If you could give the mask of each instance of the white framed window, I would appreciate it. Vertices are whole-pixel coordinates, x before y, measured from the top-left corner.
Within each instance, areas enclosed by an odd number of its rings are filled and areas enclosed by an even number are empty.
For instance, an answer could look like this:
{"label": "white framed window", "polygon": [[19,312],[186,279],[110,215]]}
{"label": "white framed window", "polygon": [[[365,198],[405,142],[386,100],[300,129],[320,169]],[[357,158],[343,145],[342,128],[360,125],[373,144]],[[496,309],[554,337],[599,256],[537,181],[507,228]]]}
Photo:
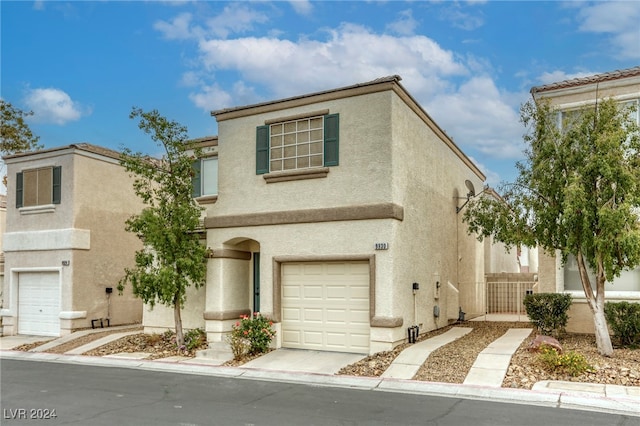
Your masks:
{"label": "white framed window", "polygon": [[193,163],[194,175],[192,182],[192,196],[197,197],[214,196],[218,195],[218,157],[206,157],[198,159]]}

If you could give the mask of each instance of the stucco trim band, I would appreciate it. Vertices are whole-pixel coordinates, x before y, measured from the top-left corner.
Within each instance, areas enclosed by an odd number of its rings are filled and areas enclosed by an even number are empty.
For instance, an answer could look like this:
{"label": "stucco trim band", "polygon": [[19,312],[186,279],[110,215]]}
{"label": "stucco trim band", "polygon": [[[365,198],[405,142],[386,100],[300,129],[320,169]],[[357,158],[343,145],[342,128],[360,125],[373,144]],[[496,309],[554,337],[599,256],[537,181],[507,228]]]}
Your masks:
{"label": "stucco trim band", "polygon": [[354,206],[298,210],[267,212],[237,215],[206,217],[204,224],[207,229],[273,225],[288,224],[311,223],[358,220],[383,219],[393,219],[401,221],[404,219],[404,211],[403,207],[393,203],[381,203],[377,204]]}
{"label": "stucco trim band", "polygon": [[403,317],[381,317],[379,316],[371,318],[370,322],[370,326],[373,327],[394,328],[399,327],[403,325]]}
{"label": "stucco trim band", "polygon": [[299,120],[312,117],[323,116],[329,114],[329,109],[323,109],[323,110],[304,113],[283,117],[281,117],[265,120],[264,124],[267,125],[284,122]]}
{"label": "stucco trim band", "polygon": [[275,172],[262,175],[267,184],[268,183],[284,182],[285,181],[302,180],[320,178],[326,178],[329,172],[329,167],[319,167],[317,168],[313,168],[290,171],[282,172]]}
{"label": "stucco trim band", "polygon": [[78,319],[82,319],[87,317],[87,311],[61,311],[59,314],[59,318],[62,319],[69,320]]}
{"label": "stucco trim band", "polygon": [[272,321],[277,322],[282,322],[282,273],[281,269],[283,263],[294,262],[321,262],[368,261],[369,265],[369,312],[370,322],[375,316],[375,285],[376,281],[375,272],[375,255],[337,255],[319,256],[310,255],[306,256],[275,256],[272,258],[273,282],[273,306]]}
{"label": "stucco trim band", "polygon": [[251,252],[238,250],[228,249],[214,249],[209,252],[208,258],[221,258],[232,259],[247,260],[251,260],[252,256]]}
{"label": "stucco trim band", "polygon": [[203,318],[206,320],[220,320],[239,319],[243,315],[251,315],[251,309],[239,309],[241,310],[219,311],[205,311],[203,314]]}
{"label": "stucco trim band", "polygon": [[90,250],[90,230],[70,228],[66,229],[39,231],[13,232],[4,234],[3,248],[5,252],[31,251],[40,250],[60,250],[73,249]]}

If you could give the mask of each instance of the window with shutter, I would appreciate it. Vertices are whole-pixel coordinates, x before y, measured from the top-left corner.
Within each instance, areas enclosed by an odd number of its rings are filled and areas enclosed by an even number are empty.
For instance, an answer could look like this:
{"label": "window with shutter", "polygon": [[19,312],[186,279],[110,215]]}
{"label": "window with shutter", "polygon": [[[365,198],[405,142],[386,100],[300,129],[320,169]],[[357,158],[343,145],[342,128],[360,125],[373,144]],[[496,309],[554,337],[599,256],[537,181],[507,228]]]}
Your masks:
{"label": "window with shutter", "polygon": [[329,114],[273,123],[257,127],[256,134],[256,174],[265,174],[271,172],[290,171],[323,167],[337,166],[339,162],[339,114]]}
{"label": "window with shutter", "polygon": [[61,166],[25,170],[16,174],[16,208],[31,207],[55,204],[60,204],[62,192],[61,183]]}

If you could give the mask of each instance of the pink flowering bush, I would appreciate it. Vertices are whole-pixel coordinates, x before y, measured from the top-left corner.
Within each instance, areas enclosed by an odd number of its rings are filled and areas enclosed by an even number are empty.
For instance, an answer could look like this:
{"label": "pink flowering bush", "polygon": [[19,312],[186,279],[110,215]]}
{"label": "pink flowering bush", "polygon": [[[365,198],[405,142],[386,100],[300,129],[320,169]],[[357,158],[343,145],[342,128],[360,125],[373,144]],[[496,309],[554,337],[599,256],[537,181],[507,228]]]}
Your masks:
{"label": "pink flowering bush", "polygon": [[[264,317],[255,311],[252,316],[242,315],[239,321],[233,326],[230,338],[230,342],[233,350],[233,342],[240,342],[244,341],[248,342],[248,354],[252,355],[267,352],[270,346],[271,342],[275,335],[273,328],[273,322]],[[234,350],[234,356],[236,355]]]}

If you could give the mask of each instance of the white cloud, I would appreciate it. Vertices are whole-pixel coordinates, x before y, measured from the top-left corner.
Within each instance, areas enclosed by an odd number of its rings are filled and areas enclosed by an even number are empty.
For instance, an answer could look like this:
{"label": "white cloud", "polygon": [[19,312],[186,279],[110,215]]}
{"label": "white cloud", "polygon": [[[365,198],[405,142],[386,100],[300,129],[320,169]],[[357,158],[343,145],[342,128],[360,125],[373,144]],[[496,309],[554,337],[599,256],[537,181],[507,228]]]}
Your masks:
{"label": "white cloud", "polygon": [[210,34],[221,37],[226,38],[232,33],[241,33],[249,31],[253,29],[255,23],[265,23],[268,19],[266,15],[248,7],[242,4],[233,3],[224,8],[222,13],[208,20],[207,24]]}
{"label": "white cloud", "polygon": [[270,89],[273,96],[288,96],[365,81],[387,75],[400,74],[406,79],[411,79],[413,87],[432,93],[449,85],[445,77],[467,74],[464,64],[457,61],[452,52],[443,49],[432,40],[424,36],[396,37],[375,34],[360,26],[348,24],[334,30],[330,30],[328,39],[323,41],[306,39],[294,41],[263,37],[259,38],[252,37],[224,40],[216,39],[200,42],[202,62],[206,69],[213,71],[239,71],[245,79],[264,85]]}
{"label": "white cloud", "polygon": [[203,34],[203,30],[198,26],[192,26],[192,15],[189,13],[181,13],[174,18],[171,22],[161,21],[157,21],[153,26],[156,30],[162,33],[164,37],[171,40],[176,39],[184,39],[197,38]]}
{"label": "white cloud", "polygon": [[307,16],[311,14],[313,10],[313,6],[310,1],[306,0],[291,0],[290,3],[296,13]]}
{"label": "white cloud", "polygon": [[64,125],[68,122],[80,119],[82,115],[89,115],[90,111],[83,112],[81,106],[76,102],[74,102],[68,94],[61,90],[53,88],[30,89],[25,97],[24,101],[28,108],[34,112],[32,119],[34,122],[47,123],[52,123],[60,125]]}
{"label": "white cloud", "polygon": [[399,17],[394,21],[388,24],[387,25],[387,30],[402,35],[413,35],[418,25],[418,21],[413,18],[412,11],[409,9],[399,12]]}
{"label": "white cloud", "polygon": [[234,33],[243,33],[252,30],[256,23],[264,23],[268,19],[266,15],[239,3],[234,3],[225,6],[221,13],[207,20],[204,28],[194,22],[194,16],[190,13],[185,12],[178,15],[168,22],[162,20],[155,22],[153,26],[157,31],[161,32],[166,39],[174,39],[179,40],[194,39],[199,40],[207,36],[225,38]]}
{"label": "white cloud", "polygon": [[[484,20],[479,10],[475,13],[468,13],[463,11],[459,3],[453,3],[450,7],[442,9],[440,16],[441,20],[449,21],[453,27],[459,28],[464,30],[471,31],[484,25]],[[481,5],[481,2],[476,3]]]}
{"label": "white cloud", "polygon": [[[465,150],[472,147],[485,154],[498,158],[520,158],[524,147],[522,137],[523,129],[519,121],[518,109],[511,104],[514,95],[500,92],[491,78],[484,76],[470,78],[453,93],[442,93],[425,103],[425,107],[439,125],[450,135],[454,138],[455,142]],[[523,93],[520,98],[526,99],[527,95]]]}
{"label": "white cloud", "polygon": [[198,107],[208,111],[219,109],[229,106],[233,99],[231,95],[216,84],[201,87],[199,93],[191,93],[189,96],[190,100]]}
{"label": "white cloud", "polygon": [[640,31],[639,27],[640,17],[640,2],[634,1],[610,1],[608,2],[598,2],[594,4],[587,4],[578,12],[578,19],[580,22],[579,30],[586,32],[591,32],[601,34],[609,34],[610,38],[606,40],[613,50],[612,56],[627,59],[640,59]]}

